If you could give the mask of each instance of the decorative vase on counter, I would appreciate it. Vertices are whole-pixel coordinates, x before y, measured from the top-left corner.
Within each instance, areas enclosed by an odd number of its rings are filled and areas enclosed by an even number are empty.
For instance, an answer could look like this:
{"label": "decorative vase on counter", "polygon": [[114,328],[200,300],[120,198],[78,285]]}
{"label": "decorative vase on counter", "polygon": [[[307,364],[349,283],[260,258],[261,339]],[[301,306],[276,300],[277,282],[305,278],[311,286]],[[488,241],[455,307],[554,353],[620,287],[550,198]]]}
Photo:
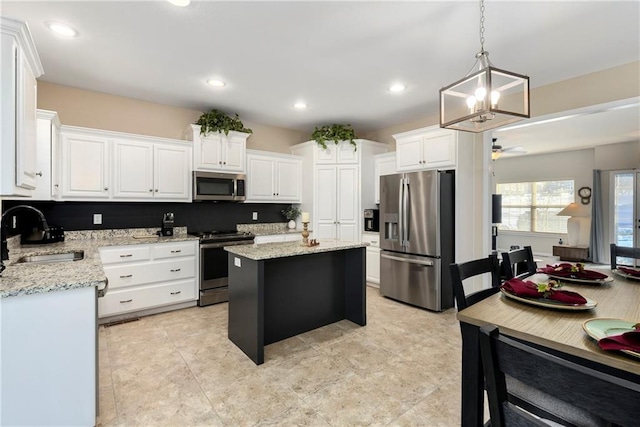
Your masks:
{"label": "decorative vase on counter", "polygon": [[294,220],[289,220],[288,224],[288,228],[291,229],[295,229],[296,227],[296,221]]}

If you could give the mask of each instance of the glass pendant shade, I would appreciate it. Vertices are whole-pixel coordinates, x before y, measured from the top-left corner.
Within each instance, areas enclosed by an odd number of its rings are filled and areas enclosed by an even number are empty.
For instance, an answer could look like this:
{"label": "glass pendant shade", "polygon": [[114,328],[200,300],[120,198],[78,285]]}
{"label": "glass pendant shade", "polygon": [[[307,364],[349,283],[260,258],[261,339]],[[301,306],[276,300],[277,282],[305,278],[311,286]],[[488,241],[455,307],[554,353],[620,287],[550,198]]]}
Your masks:
{"label": "glass pendant shade", "polygon": [[[440,90],[440,127],[471,132],[481,132],[498,127],[530,117],[529,82],[530,77],[496,68],[491,65],[487,66]],[[481,52],[480,62],[488,63],[485,52]]]}

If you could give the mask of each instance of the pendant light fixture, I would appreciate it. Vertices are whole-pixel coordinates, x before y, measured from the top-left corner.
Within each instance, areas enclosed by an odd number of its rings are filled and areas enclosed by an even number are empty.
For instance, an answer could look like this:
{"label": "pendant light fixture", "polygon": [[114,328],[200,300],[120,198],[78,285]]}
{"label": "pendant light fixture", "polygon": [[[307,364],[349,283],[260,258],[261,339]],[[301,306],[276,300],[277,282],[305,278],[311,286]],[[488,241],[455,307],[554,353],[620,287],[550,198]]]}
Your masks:
{"label": "pendant light fixture", "polygon": [[489,52],[484,50],[484,0],[480,0],[480,50],[476,55],[476,63],[465,77],[448,86],[444,87],[440,90],[440,127],[471,132],[481,132],[492,129],[526,118],[530,118],[529,83],[529,77],[527,76],[495,68],[488,58]]}

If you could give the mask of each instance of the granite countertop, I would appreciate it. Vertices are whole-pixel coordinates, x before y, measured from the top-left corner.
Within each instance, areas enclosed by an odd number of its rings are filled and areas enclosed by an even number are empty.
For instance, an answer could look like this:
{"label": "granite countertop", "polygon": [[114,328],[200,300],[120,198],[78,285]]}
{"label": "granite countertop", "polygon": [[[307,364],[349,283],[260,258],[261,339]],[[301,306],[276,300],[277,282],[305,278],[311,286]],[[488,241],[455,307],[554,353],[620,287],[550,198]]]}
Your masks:
{"label": "granite countertop", "polygon": [[[302,229],[289,229],[286,223],[260,223],[256,224],[237,224],[237,231],[250,232],[257,236],[271,235],[286,234],[300,234],[302,231]],[[310,228],[308,231],[311,232]]]}
{"label": "granite countertop", "polygon": [[281,242],[260,244],[231,246],[223,247],[227,252],[254,260],[259,260],[279,258],[325,252],[366,247],[368,243],[332,240],[321,240],[317,246],[309,247],[304,246],[299,242]]}
{"label": "granite countertop", "polygon": [[[10,239],[9,250],[9,260],[5,262],[6,269],[2,273],[0,280],[0,298],[96,286],[102,289],[106,283],[106,279],[99,253],[99,248],[109,246],[119,246],[139,244],[177,242],[197,239],[196,237],[188,235],[185,230],[178,230],[174,236],[166,237],[154,236],[155,229],[102,230],[70,232],[65,233],[65,242],[41,245],[19,245],[19,237]],[[49,263],[15,263],[18,259],[24,256],[65,253],[75,251],[84,251],[84,256],[83,260]]]}

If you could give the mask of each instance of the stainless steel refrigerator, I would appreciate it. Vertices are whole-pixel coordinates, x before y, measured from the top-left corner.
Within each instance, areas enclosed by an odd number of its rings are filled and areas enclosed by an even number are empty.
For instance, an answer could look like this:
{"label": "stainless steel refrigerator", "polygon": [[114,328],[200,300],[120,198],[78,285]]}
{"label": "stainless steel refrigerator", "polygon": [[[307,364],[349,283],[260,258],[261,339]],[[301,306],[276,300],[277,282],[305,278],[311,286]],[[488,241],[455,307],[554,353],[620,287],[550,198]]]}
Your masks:
{"label": "stainless steel refrigerator", "polygon": [[437,171],[433,170],[384,176],[380,176],[380,292],[384,296],[435,311],[441,311],[453,306],[453,294],[448,265],[454,261],[454,185],[455,177],[453,171]]}

